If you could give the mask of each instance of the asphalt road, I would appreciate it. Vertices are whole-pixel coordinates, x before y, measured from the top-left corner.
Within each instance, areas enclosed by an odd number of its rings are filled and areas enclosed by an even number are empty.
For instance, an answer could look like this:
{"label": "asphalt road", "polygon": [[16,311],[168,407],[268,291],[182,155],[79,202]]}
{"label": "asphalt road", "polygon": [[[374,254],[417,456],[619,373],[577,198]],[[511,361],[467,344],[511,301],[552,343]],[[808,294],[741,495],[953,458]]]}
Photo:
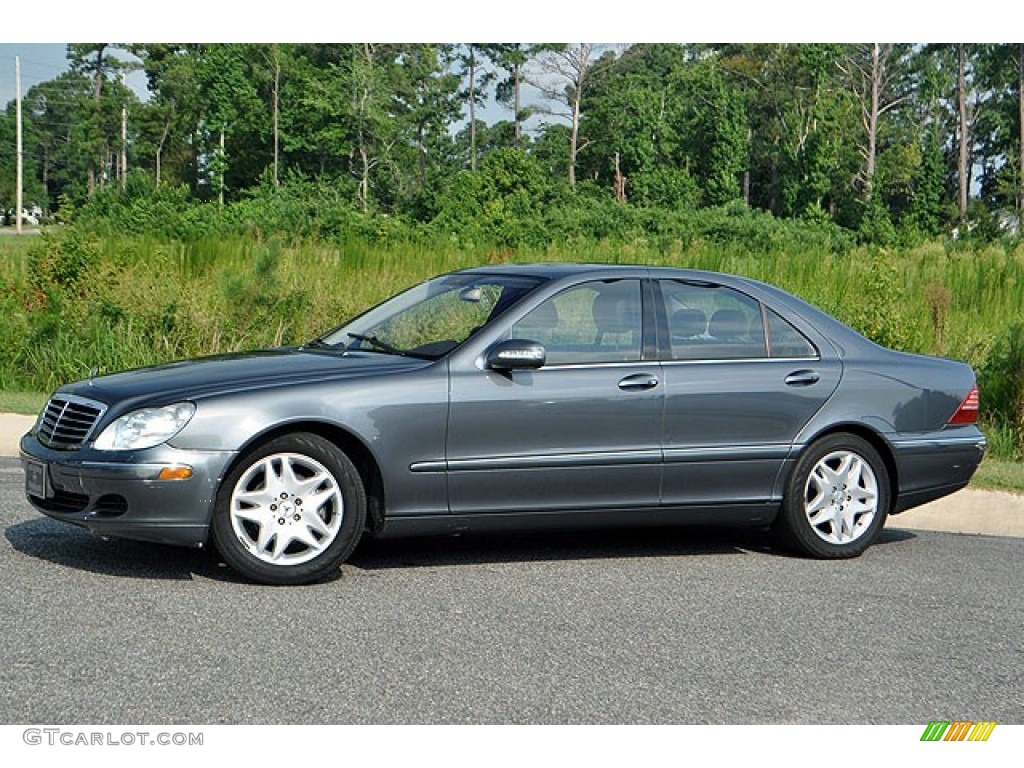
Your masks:
{"label": "asphalt road", "polygon": [[0,458],[0,567],[5,583],[0,595],[0,723],[167,723],[861,723],[924,724],[940,718],[1024,723],[1024,539],[887,530],[879,543],[858,560],[834,563],[805,560],[774,551],[760,532],[698,529],[421,540],[363,545],[335,581],[299,588],[267,588],[241,582],[209,553],[125,542],[106,542],[36,514],[22,498],[22,473],[16,461]]}

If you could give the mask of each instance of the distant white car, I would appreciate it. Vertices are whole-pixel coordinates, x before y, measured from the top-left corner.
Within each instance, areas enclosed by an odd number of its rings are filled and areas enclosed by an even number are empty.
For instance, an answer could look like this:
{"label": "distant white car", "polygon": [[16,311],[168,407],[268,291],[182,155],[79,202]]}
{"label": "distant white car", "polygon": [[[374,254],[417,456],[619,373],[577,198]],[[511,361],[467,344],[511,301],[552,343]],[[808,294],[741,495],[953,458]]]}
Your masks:
{"label": "distant white car", "polygon": [[[38,226],[43,215],[43,211],[37,204],[29,208],[22,208],[20,218],[23,225]],[[16,224],[16,217],[13,209],[9,209],[6,213],[6,218],[12,225]]]}

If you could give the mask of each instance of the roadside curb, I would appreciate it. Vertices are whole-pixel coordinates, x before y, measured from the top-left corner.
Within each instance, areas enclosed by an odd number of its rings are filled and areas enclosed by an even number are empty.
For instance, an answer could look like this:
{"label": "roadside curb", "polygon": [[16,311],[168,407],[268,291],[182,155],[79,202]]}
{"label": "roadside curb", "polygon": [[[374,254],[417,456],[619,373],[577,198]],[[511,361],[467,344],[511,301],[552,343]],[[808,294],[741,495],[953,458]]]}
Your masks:
{"label": "roadside curb", "polygon": [[886,524],[888,528],[927,530],[998,536],[1024,537],[1024,497],[1009,492],[967,488],[949,496],[890,517]]}
{"label": "roadside curb", "polygon": [[17,458],[19,454],[19,443],[22,435],[32,427],[37,417],[17,414],[0,413],[0,457],[8,457]]}
{"label": "roadside curb", "polygon": [[[1024,497],[1006,492],[968,488],[950,496],[889,518],[887,527],[895,529],[913,529],[999,536],[1024,537]],[[20,437],[33,426],[36,417],[16,414],[0,413],[0,457],[18,458]]]}

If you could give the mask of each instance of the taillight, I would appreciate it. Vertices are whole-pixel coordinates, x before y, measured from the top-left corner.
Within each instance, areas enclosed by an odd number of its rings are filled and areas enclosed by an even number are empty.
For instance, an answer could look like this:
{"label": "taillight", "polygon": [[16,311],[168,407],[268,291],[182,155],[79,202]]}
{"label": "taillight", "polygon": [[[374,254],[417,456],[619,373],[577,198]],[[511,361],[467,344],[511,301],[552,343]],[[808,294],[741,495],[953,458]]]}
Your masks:
{"label": "taillight", "polygon": [[964,399],[948,422],[950,425],[965,424],[972,424],[977,423],[979,407],[979,390],[975,385]]}

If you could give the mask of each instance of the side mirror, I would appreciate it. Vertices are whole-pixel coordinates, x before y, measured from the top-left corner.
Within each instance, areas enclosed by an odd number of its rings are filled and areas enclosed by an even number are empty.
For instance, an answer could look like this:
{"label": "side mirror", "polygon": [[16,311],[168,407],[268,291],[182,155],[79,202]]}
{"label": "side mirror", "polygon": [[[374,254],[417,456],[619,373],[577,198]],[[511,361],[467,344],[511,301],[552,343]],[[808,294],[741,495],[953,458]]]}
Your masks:
{"label": "side mirror", "polygon": [[533,341],[518,339],[509,339],[496,344],[487,351],[485,358],[485,364],[488,369],[497,370],[536,369],[542,367],[546,360],[546,352],[543,345]]}

